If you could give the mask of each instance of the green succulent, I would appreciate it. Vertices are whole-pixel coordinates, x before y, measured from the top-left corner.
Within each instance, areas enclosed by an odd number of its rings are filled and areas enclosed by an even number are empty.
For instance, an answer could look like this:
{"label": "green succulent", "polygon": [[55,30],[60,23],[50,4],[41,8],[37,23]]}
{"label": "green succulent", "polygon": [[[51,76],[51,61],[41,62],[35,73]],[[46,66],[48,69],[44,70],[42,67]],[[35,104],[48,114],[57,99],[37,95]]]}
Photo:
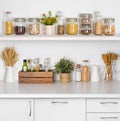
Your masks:
{"label": "green succulent", "polygon": [[54,67],[55,67],[54,71],[57,73],[70,73],[74,68],[74,61],[73,63],[70,59],[62,58],[61,57],[60,61],[57,62]]}

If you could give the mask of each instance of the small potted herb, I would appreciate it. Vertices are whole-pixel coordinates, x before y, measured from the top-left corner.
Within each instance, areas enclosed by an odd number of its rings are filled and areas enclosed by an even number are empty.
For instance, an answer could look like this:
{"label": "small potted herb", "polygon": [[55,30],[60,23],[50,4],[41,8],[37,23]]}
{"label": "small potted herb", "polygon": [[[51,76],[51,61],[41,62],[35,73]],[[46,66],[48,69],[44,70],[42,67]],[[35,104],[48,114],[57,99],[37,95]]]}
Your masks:
{"label": "small potted herb", "polygon": [[64,83],[69,82],[70,82],[70,73],[74,68],[74,62],[69,59],[63,58],[62,58],[55,64],[54,68],[55,67],[54,71],[57,73],[60,73],[60,81]]}
{"label": "small potted herb", "polygon": [[52,12],[50,11],[48,11],[48,14],[42,14],[41,22],[44,26],[45,24],[45,34],[48,35],[53,35],[54,30],[53,29],[54,26],[53,26],[56,22],[57,24],[57,16],[52,16]]}

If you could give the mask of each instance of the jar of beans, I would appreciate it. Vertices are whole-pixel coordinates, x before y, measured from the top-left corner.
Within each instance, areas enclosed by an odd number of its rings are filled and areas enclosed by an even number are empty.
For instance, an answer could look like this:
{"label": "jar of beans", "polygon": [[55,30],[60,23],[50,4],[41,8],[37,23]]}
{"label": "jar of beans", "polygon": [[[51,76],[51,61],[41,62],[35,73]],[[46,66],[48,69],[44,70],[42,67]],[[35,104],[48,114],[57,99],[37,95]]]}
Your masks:
{"label": "jar of beans", "polygon": [[26,19],[24,18],[15,18],[14,21],[15,22],[14,29],[14,33],[17,35],[24,35],[26,31]]}
{"label": "jar of beans", "polygon": [[104,18],[104,34],[106,35],[110,35],[110,36],[115,34],[115,19],[113,18]]}
{"label": "jar of beans", "polygon": [[29,34],[32,35],[38,35],[40,32],[40,19],[38,18],[29,18]]}
{"label": "jar of beans", "polygon": [[78,34],[78,23],[77,18],[68,18],[66,19],[67,23],[66,25],[67,27],[67,34],[71,35],[75,35]]}
{"label": "jar of beans", "polygon": [[85,14],[80,14],[80,18],[79,21],[80,25],[80,29],[79,33],[84,35],[88,35],[92,33],[92,14],[84,13]]}

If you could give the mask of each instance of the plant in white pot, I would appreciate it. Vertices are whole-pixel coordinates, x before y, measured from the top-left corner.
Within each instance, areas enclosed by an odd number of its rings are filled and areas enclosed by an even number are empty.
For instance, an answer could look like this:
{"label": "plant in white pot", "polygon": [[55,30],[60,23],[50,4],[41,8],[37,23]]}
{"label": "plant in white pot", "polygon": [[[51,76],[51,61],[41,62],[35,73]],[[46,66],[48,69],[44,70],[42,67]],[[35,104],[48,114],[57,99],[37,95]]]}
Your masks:
{"label": "plant in white pot", "polygon": [[6,66],[6,70],[5,81],[8,82],[14,82],[14,76],[13,72],[14,66],[18,60],[18,54],[15,49],[14,47],[10,47],[8,48],[6,47],[2,52],[2,58]]}
{"label": "plant in white pot", "polygon": [[54,70],[56,73],[60,73],[60,81],[64,83],[70,82],[70,72],[73,71],[74,67],[74,62],[69,59],[65,58],[61,58],[55,65],[54,67],[56,68]]}
{"label": "plant in white pot", "polygon": [[48,11],[48,14],[42,14],[41,22],[44,26],[45,24],[44,28],[45,34],[48,35],[53,35],[54,33],[54,26],[53,25],[57,23],[57,16],[52,16],[52,12],[50,11]]}

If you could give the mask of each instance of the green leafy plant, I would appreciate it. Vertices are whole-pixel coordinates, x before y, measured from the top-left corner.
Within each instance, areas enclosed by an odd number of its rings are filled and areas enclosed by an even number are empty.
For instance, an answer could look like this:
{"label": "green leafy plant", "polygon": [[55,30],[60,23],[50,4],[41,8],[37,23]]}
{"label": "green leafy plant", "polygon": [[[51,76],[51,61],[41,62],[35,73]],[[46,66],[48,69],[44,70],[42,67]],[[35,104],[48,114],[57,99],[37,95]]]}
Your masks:
{"label": "green leafy plant", "polygon": [[50,11],[48,11],[48,15],[44,14],[46,13],[42,14],[41,23],[45,25],[52,25],[56,23],[57,23],[57,16],[52,16],[52,12]]}
{"label": "green leafy plant", "polygon": [[61,57],[60,61],[57,62],[54,67],[55,67],[54,71],[57,73],[70,73],[74,68],[74,61],[73,63],[70,59],[62,58]]}

